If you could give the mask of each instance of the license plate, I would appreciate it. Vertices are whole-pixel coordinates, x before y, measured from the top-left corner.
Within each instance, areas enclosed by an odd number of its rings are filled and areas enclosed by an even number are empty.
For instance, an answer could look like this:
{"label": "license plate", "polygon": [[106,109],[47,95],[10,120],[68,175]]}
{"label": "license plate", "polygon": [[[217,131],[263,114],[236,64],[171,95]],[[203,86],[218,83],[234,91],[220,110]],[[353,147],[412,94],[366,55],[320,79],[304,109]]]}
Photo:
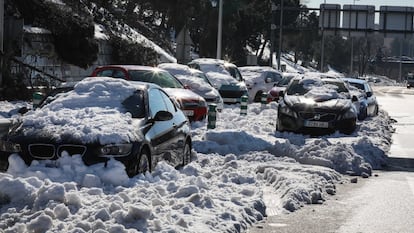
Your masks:
{"label": "license plate", "polygon": [[193,116],[194,115],[194,111],[192,110],[183,110],[183,111],[186,116]]}
{"label": "license plate", "polygon": [[330,127],[329,126],[329,123],[328,122],[312,121],[305,121],[304,124],[306,127],[326,128]]}
{"label": "license plate", "polygon": [[237,98],[222,98],[223,100],[223,102],[230,103],[236,103],[241,100]]}

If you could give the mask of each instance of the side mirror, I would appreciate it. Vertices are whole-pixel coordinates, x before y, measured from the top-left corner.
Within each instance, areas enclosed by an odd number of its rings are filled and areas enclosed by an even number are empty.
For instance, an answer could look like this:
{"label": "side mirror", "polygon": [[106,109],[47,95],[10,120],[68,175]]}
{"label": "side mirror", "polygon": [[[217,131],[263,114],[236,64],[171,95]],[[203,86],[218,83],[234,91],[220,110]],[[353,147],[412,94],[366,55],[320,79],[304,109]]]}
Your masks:
{"label": "side mirror", "polygon": [[265,82],[265,83],[269,83],[272,82],[272,78],[268,77],[266,77]]}
{"label": "side mirror", "polygon": [[155,115],[153,120],[156,121],[167,121],[172,119],[173,118],[173,114],[167,111],[160,111],[155,114],[157,115]]}
{"label": "side mirror", "polygon": [[352,102],[358,102],[358,98],[356,96],[352,96]]}
{"label": "side mirror", "polygon": [[366,96],[369,97],[370,97],[374,94],[371,92],[366,92]]}
{"label": "side mirror", "polygon": [[30,110],[26,107],[23,107],[19,109],[18,112],[18,113],[22,115],[28,112]]}

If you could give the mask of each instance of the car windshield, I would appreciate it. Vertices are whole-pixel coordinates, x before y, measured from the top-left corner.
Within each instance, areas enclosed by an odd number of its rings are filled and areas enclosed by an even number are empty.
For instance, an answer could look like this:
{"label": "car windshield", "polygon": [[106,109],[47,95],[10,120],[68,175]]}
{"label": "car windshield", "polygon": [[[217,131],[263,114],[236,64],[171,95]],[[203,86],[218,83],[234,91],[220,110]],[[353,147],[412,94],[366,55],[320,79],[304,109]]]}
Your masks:
{"label": "car windshield", "polygon": [[192,74],[202,79],[206,82],[211,86],[213,86],[205,74],[201,72],[195,72]]}
{"label": "car windshield", "polygon": [[314,86],[323,86],[334,87],[334,88],[338,93],[345,92],[349,92],[349,91],[343,82],[330,81],[326,80],[318,82],[319,81],[311,80],[307,80],[304,82],[300,79],[295,79],[297,80],[293,80],[289,87],[288,86],[287,93],[289,95],[304,95],[309,92],[312,88]]}
{"label": "car windshield", "polygon": [[131,113],[132,117],[135,118],[141,118],[145,117],[146,109],[145,110],[144,97],[144,92],[140,90],[137,90],[134,94],[129,97],[122,102],[122,104],[126,111]]}
{"label": "car windshield", "polygon": [[284,76],[277,84],[277,86],[287,86],[294,76]]}
{"label": "car windshield", "polygon": [[54,89],[45,96],[41,101],[39,105],[39,108],[41,108],[49,103],[53,101],[57,98],[58,98],[59,94],[67,92],[74,89],[72,88],[74,87],[60,87],[62,88],[58,88]]}
{"label": "car windshield", "polygon": [[180,82],[173,76],[170,73],[162,71],[137,70],[130,70],[129,73],[132,80],[133,81],[137,81],[154,83],[164,88],[184,88],[181,82]]}
{"label": "car windshield", "polygon": [[361,90],[364,90],[364,84],[360,83],[357,83],[349,82],[349,84]]}
{"label": "car windshield", "polygon": [[239,81],[243,81],[242,75],[241,74],[237,68],[232,66],[225,66],[226,70],[230,73],[232,77]]}
{"label": "car windshield", "polygon": [[[125,111],[131,113],[133,118],[141,118],[145,117],[146,111],[144,101],[144,92],[141,90],[136,90],[134,94],[125,99],[122,103]],[[65,87],[63,88],[57,88],[50,92],[40,103],[39,108],[42,108],[63,96],[67,95],[68,92],[73,90],[73,87]],[[80,109],[88,107],[93,107],[95,102],[90,102],[86,107],[81,104],[78,105],[77,108]],[[98,106],[98,101],[96,102],[96,106]],[[101,101],[99,104],[102,104]],[[112,100],[107,100],[110,101]]]}

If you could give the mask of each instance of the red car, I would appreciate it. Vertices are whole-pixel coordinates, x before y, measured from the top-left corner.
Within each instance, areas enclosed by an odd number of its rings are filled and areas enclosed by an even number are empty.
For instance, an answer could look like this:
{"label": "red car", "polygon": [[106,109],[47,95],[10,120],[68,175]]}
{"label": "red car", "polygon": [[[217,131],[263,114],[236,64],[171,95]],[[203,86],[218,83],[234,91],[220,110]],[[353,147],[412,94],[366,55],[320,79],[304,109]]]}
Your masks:
{"label": "red car", "polygon": [[95,69],[92,74],[93,77],[104,76],[108,77],[121,78],[127,80],[155,83],[161,87],[172,97],[179,103],[180,107],[189,119],[191,121],[200,121],[206,118],[207,112],[207,104],[204,98],[188,89],[186,89],[182,83],[168,72],[158,68],[146,66],[132,65],[110,65],[106,66],[100,66]]}

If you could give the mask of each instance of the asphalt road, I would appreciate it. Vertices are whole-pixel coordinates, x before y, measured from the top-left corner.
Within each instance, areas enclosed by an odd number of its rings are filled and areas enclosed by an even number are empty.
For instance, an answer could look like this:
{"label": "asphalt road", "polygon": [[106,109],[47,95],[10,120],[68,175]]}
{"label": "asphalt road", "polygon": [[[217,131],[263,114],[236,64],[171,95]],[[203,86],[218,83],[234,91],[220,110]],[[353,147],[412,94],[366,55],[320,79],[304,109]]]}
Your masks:
{"label": "asphalt road", "polygon": [[414,109],[414,89],[408,89],[404,87],[381,87],[374,89],[381,108],[385,109],[393,119],[397,121],[394,125],[396,131],[393,136],[393,142],[389,154],[389,165],[387,170],[375,171],[373,176],[368,179],[359,178],[357,184],[349,183],[337,186],[337,195],[328,197],[327,201],[320,205],[309,205],[293,213],[270,216],[262,222],[249,229],[248,233],[322,233],[328,232],[337,233],[414,233]]}

